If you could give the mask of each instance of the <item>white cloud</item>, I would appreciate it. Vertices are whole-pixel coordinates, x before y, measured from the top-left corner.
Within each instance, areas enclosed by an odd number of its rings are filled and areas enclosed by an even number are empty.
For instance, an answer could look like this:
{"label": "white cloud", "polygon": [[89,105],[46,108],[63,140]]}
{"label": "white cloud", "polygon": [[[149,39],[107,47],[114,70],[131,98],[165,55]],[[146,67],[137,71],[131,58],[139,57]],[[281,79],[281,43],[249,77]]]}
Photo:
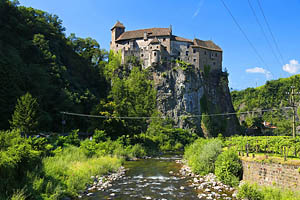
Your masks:
{"label": "white cloud", "polygon": [[248,73],[260,73],[265,75],[267,79],[271,79],[272,77],[272,76],[271,72],[263,68],[257,67],[253,68],[246,69],[247,74]]}
{"label": "white cloud", "polygon": [[199,13],[202,6],[204,2],[204,0],[200,0],[197,6],[197,8],[193,15],[193,18],[197,16],[198,16]]}
{"label": "white cloud", "polygon": [[295,74],[299,72],[300,68],[300,65],[298,61],[294,59],[292,60],[291,61],[290,59],[289,64],[285,64],[282,68],[283,70],[291,74]]}

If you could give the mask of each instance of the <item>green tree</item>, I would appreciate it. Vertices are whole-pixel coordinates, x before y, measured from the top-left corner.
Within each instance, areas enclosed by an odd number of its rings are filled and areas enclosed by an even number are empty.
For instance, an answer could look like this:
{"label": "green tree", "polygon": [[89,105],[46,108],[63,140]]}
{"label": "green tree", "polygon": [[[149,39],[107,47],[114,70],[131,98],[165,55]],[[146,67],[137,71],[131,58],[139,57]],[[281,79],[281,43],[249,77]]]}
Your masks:
{"label": "green tree", "polygon": [[37,99],[33,98],[31,94],[27,93],[19,98],[17,102],[14,113],[12,116],[12,121],[10,121],[11,128],[14,129],[20,129],[20,131],[25,133],[31,135],[37,132],[38,131],[39,119],[39,114],[38,116],[39,109],[39,105],[37,101]]}

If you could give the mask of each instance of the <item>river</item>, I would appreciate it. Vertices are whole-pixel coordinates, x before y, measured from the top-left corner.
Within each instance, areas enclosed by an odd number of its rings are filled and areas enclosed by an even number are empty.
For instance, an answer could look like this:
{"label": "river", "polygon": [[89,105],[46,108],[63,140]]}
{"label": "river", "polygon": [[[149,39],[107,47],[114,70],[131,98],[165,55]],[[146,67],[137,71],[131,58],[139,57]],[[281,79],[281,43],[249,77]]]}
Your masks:
{"label": "river", "polygon": [[124,167],[127,169],[125,177],[117,181],[113,182],[113,186],[104,191],[96,191],[93,196],[84,198],[90,200],[106,199],[125,200],[138,199],[167,200],[185,200],[198,199],[196,191],[192,188],[188,186],[188,178],[185,178],[178,175],[181,165],[174,161],[181,158],[180,157],[170,155],[161,157],[148,159],[143,159],[136,161],[125,161]]}

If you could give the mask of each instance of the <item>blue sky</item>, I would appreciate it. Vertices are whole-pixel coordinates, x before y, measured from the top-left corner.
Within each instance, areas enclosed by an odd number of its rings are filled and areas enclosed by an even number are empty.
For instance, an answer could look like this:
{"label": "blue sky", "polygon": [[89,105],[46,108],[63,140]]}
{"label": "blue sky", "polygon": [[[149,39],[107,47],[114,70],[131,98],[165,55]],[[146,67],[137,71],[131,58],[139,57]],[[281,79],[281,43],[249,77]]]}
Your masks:
{"label": "blue sky", "polygon": [[[241,89],[263,85],[268,80],[287,77],[300,72],[300,0],[223,0],[257,51],[259,56],[255,52],[243,35],[220,0],[147,0],[47,0],[19,0],[20,5],[40,9],[59,16],[63,20],[63,24],[66,28],[66,35],[73,33],[80,37],[91,37],[97,40],[102,48],[109,49],[110,35],[110,29],[118,19],[126,26],[126,30],[131,30],[155,27],[169,27],[171,23],[173,30],[173,34],[192,39],[195,37],[204,40],[212,40],[223,49],[223,68],[226,67],[229,73],[229,88]],[[280,52],[278,52],[274,42],[265,22],[258,3],[259,1],[265,16],[270,27]],[[270,43],[269,45],[263,34],[249,5],[250,2],[263,28]],[[272,48],[276,55],[272,52]]]}

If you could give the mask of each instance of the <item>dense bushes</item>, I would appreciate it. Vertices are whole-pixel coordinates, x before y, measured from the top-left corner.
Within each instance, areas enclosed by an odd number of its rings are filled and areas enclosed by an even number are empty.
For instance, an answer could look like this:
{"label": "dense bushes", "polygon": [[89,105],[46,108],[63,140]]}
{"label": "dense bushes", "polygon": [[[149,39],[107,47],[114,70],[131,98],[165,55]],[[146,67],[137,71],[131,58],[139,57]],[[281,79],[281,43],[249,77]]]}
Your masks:
{"label": "dense bushes", "polygon": [[95,139],[91,140],[85,139],[87,140],[82,141],[80,147],[85,154],[85,155],[90,157],[96,155],[100,156],[107,155],[114,155],[116,156],[126,158],[124,159],[136,157],[140,158],[144,156],[146,156],[146,151],[144,147],[140,144],[130,145],[125,145],[120,142],[120,140],[113,141],[110,139],[98,143],[94,140]]}
{"label": "dense bushes", "polygon": [[140,135],[140,141],[142,141],[146,144],[148,148],[155,149],[159,151],[169,151],[180,150],[184,148],[187,144],[189,144],[199,137],[194,133],[190,132],[189,130],[185,130],[180,128],[174,128],[172,119],[162,119],[160,115],[156,114],[153,118],[146,132],[146,133]]}
{"label": "dense bushes", "polygon": [[13,188],[18,188],[19,184],[24,184],[27,170],[33,169],[39,164],[41,151],[35,150],[30,144],[29,139],[20,136],[20,131],[16,130],[11,131],[0,131],[0,165],[0,194],[12,193]]}
{"label": "dense bushes", "polygon": [[286,190],[283,190],[279,188],[268,187],[264,187],[250,184],[249,183],[245,183],[240,186],[237,197],[239,198],[253,200],[296,200],[300,199],[300,193]]}
{"label": "dense bushes", "polygon": [[219,180],[223,182],[228,185],[237,186],[241,177],[242,173],[242,166],[237,154],[231,150],[226,150],[222,152],[222,141],[219,139],[207,139],[199,138],[193,143],[185,148],[184,159],[187,160],[188,165],[190,166],[193,172],[201,175],[205,175],[209,173],[215,173]]}
{"label": "dense bushes", "polygon": [[121,165],[123,158],[140,157],[147,155],[144,148],[141,144],[129,145],[123,137],[116,141],[109,140],[103,141],[103,132],[98,131],[94,140],[79,141],[76,130],[68,136],[55,136],[47,139],[34,137],[22,137],[19,130],[13,130],[11,131],[0,131],[0,183],[0,199],[6,199],[10,198],[17,199],[21,199],[27,197],[31,199],[58,199],[65,196],[75,196],[78,190],[82,190],[90,180],[91,175],[101,174],[115,170]]}
{"label": "dense bushes", "polygon": [[241,179],[242,171],[242,165],[240,160],[237,154],[232,150],[228,150],[223,152],[218,156],[218,157],[215,163],[215,175],[217,176],[219,180],[228,185],[235,186],[239,185],[239,180]]}
{"label": "dense bushes", "polygon": [[217,158],[217,156],[221,153],[222,149],[222,143],[220,140],[216,139],[206,139],[200,138],[190,145],[185,149],[184,157],[187,161],[193,172],[201,175],[205,175],[209,173],[213,173],[215,168],[215,162]]}

